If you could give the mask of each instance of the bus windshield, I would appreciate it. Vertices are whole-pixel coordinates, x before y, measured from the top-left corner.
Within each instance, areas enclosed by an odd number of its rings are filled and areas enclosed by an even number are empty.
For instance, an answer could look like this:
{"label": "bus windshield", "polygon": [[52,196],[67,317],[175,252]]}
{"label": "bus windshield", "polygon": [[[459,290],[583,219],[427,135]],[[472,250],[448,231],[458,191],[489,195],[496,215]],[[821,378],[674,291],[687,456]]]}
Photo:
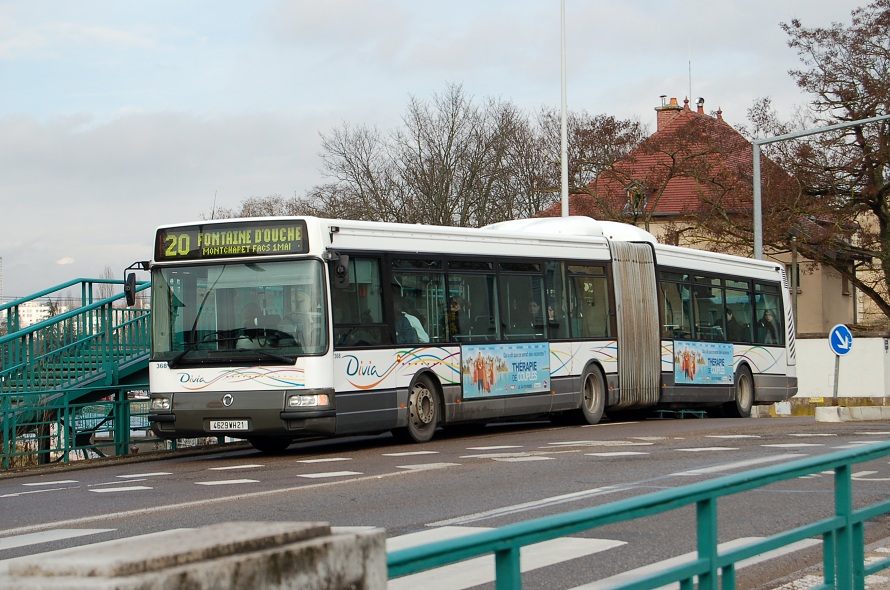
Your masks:
{"label": "bus windshield", "polygon": [[152,359],[178,365],[243,362],[261,362],[265,364],[293,363],[298,356],[322,354],[326,351],[328,330],[322,262],[314,259],[292,261],[232,263],[167,267],[155,267],[152,278]]}

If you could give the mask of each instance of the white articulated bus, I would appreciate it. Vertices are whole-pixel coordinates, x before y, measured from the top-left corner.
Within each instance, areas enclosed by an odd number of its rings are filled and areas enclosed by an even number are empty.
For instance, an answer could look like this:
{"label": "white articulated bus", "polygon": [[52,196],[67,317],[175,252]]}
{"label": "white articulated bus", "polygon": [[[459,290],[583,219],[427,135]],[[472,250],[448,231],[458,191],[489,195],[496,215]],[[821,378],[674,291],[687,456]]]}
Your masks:
{"label": "white articulated bus", "polygon": [[749,417],[753,405],[786,400],[797,392],[793,319],[784,268],[774,263],[658,244],[651,234],[633,226],[578,217],[517,220],[477,229],[294,217],[205,221],[158,228],[153,261],[142,264],[151,271],[152,347],[150,366],[151,420],[154,432],[163,438],[226,436],[246,439],[263,452],[281,451],[299,437],[386,432],[417,442],[429,440],[438,427],[538,417],[595,424],[605,415],[644,414],[660,409],[696,408],[722,415]]}

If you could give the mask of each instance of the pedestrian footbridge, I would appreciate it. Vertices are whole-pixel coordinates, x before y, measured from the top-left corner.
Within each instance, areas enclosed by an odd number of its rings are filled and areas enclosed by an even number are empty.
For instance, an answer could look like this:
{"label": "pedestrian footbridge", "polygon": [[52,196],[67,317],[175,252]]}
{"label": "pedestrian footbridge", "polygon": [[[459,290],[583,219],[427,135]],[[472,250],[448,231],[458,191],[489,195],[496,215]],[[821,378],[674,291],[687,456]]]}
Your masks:
{"label": "pedestrian footbridge", "polygon": [[[124,281],[80,278],[0,306],[0,326],[5,322],[6,330],[0,333],[0,426],[2,433],[2,470],[23,466],[31,462],[67,461],[73,452],[105,454],[110,447],[115,454],[125,454],[133,418],[133,398],[147,397],[147,373],[150,343],[149,311],[147,307],[127,307],[122,290]],[[49,303],[50,318],[23,327],[23,311],[35,302]],[[136,292],[148,290],[149,283],[137,283]],[[103,432],[108,443],[99,445],[101,437]]]}

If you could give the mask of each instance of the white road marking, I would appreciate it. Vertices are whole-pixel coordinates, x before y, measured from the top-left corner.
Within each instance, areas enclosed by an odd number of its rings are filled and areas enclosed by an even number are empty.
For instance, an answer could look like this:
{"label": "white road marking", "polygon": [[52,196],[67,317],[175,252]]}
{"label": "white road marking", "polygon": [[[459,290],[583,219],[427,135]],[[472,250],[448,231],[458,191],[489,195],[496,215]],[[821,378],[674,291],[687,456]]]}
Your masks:
{"label": "white road marking", "polygon": [[0,495],[0,498],[15,497],[49,492],[65,490],[74,489],[81,487],[79,486],[75,486],[73,487],[56,488],[40,489],[32,490],[21,492],[15,493],[11,493]]}
{"label": "white road marking", "polygon": [[478,450],[482,451],[489,450],[497,450],[517,448],[522,448],[522,445],[502,445],[498,446],[494,446],[472,447],[468,447],[467,450]]}
{"label": "white road marking", "polygon": [[757,439],[762,438],[758,435],[751,435],[735,434],[733,435],[709,435],[705,437],[707,438],[730,439],[746,439],[755,438]]}
{"label": "white road marking", "polygon": [[817,443],[778,443],[776,444],[764,444],[759,446],[770,448],[798,448],[817,447],[821,447],[825,445]]}
{"label": "white road marking", "polygon": [[435,527],[455,525],[462,525],[487,519],[537,509],[588,498],[638,488],[638,482],[591,489],[542,499],[470,514],[427,524],[428,527]]}
{"label": "white road marking", "polygon": [[524,462],[537,461],[550,460],[554,459],[553,457],[541,456],[519,456],[515,457],[495,457],[493,460],[503,462]]}
{"label": "white road marking", "polygon": [[168,475],[173,475],[169,472],[155,472],[153,473],[133,474],[123,475],[119,475],[115,477],[122,478],[144,478],[161,476]]}
{"label": "white road marking", "polygon": [[643,455],[648,455],[651,453],[645,452],[622,451],[620,452],[613,452],[591,453],[585,453],[586,456],[607,457],[634,456]]}
{"label": "white road marking", "polygon": [[349,461],[353,458],[345,457],[336,457],[334,458],[324,458],[314,459],[298,460],[297,463],[305,463],[310,464],[319,463],[334,462]]}
{"label": "white road marking", "polygon": [[[698,556],[694,551],[677,557],[652,564],[574,588],[571,590],[598,590],[615,587],[620,584],[634,581],[644,576],[659,572],[671,567],[692,561]],[[821,544],[819,540],[804,540],[784,547],[780,549],[765,553],[736,564],[736,571],[777,557],[813,546]],[[723,552],[762,539],[761,538],[741,538],[718,545],[718,551]],[[661,588],[679,588],[679,584],[672,584]]]}
{"label": "white road marking", "polygon": [[676,449],[677,451],[688,452],[697,452],[720,451],[733,451],[738,450],[738,448],[728,447],[699,447],[697,448],[682,448]]}
{"label": "white road marking", "polygon": [[346,471],[337,471],[335,472],[329,472],[309,474],[304,474],[298,475],[298,477],[307,478],[321,478],[340,477],[358,475],[362,475],[362,472]]}
{"label": "white road marking", "polygon": [[90,489],[89,492],[101,493],[124,492],[132,491],[149,490],[153,489],[152,487],[144,486],[126,486],[128,487],[106,488],[102,488]]}
{"label": "white road marking", "polygon": [[20,547],[97,534],[114,531],[117,529],[55,529],[47,531],[14,536],[10,537],[0,538],[0,551]]}
{"label": "white road marking", "polygon": [[653,442],[642,442],[622,441],[577,441],[557,442],[547,443],[554,447],[577,446],[585,447],[598,446],[610,447],[629,446],[650,446],[654,444]]}
{"label": "white road marking", "polygon": [[768,457],[732,462],[714,466],[702,468],[698,468],[682,472],[673,473],[671,476],[694,476],[746,468],[767,463],[781,462],[806,456],[802,454],[794,454],[792,453]]}
{"label": "white road marking", "polygon": [[453,466],[459,466],[462,464],[456,463],[451,463],[443,462],[441,463],[429,463],[425,464],[409,465],[397,466],[398,469],[402,469],[416,471],[428,470],[445,468]]}
{"label": "white road marking", "polygon": [[[123,482],[115,481],[110,481],[112,482],[107,482],[92,484],[87,485],[88,488],[97,487],[107,486],[111,485],[116,486]],[[147,481],[144,479],[135,479],[133,480],[129,480],[129,483],[132,483],[142,481]]]}
{"label": "white road marking", "polygon": [[411,456],[431,454],[439,454],[439,451],[411,451],[409,452],[387,453],[382,454],[384,456],[397,457]]}
{"label": "white road marking", "polygon": [[795,437],[837,437],[836,433],[788,433],[788,436]]}
{"label": "white road marking", "polygon": [[247,464],[243,465],[236,465],[232,466],[216,467],[208,468],[208,470],[222,471],[229,470],[237,470],[244,469],[259,468],[264,467],[264,465],[258,464]]}
{"label": "white road marking", "polygon": [[22,486],[48,486],[70,484],[75,483],[79,483],[78,480],[58,480],[54,481],[43,482],[29,483],[23,483]]}
{"label": "white road marking", "polygon": [[259,483],[259,480],[251,479],[234,479],[230,480],[221,480],[211,481],[195,482],[196,485],[210,486],[227,485],[233,485],[251,483]]}
{"label": "white road marking", "polygon": [[[495,581],[494,562],[494,555],[488,555],[390,580],[387,586],[387,590],[412,590],[420,587],[426,590],[460,590]],[[525,572],[604,551],[626,544],[625,542],[605,539],[587,539],[571,537],[564,537],[527,546],[521,549],[521,571]],[[443,527],[387,539],[386,548],[388,552],[442,540],[456,538],[491,529],[476,527]]]}

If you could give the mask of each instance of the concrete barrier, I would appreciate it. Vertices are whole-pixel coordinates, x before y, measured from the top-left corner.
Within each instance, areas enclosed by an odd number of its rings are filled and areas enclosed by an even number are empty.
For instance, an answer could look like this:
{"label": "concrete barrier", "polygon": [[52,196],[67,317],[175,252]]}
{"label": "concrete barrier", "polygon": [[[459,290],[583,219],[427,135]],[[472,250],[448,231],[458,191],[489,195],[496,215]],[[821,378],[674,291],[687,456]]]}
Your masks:
{"label": "concrete barrier", "polygon": [[890,407],[882,406],[829,406],[815,408],[815,420],[818,422],[837,422],[860,421],[873,421],[890,420]]}
{"label": "concrete barrier", "polygon": [[274,590],[278,589],[385,590],[387,581],[385,530],[377,528],[332,528],[326,523],[272,522],[230,522],[193,529],[179,529],[20,558],[9,562],[7,571],[0,575],[0,588],[86,590],[169,590],[185,588],[192,590]]}

